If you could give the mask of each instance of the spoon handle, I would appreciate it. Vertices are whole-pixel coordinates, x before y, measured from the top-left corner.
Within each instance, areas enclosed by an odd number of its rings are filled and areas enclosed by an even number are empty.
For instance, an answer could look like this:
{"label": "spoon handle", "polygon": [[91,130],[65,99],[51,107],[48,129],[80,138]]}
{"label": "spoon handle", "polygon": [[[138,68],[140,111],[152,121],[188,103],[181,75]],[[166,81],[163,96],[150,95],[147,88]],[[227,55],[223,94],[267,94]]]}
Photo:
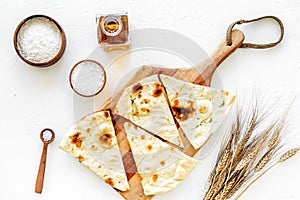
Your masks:
{"label": "spoon handle", "polygon": [[35,192],[41,194],[42,192],[44,180],[45,169],[46,167],[46,162],[47,154],[48,144],[45,143],[43,147],[43,151],[41,157],[39,169],[36,181]]}

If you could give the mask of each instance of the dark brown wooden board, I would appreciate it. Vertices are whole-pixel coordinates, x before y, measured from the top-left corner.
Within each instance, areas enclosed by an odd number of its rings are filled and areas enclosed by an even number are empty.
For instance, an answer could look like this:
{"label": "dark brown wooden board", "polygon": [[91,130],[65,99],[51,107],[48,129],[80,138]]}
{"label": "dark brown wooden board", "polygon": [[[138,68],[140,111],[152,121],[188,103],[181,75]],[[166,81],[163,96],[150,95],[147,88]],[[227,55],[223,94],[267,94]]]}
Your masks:
{"label": "dark brown wooden board", "polygon": [[[114,109],[118,99],[120,98],[125,88],[126,88],[149,76],[156,74],[161,74],[168,75],[181,80],[201,85],[210,86],[211,81],[213,74],[218,66],[232,53],[240,46],[244,40],[244,34],[238,30],[234,30],[232,36],[233,42],[231,46],[228,46],[225,38],[212,54],[210,59],[196,66],[189,68],[179,68],[175,69],[154,67],[150,66],[142,66],[137,71],[123,87],[113,96],[115,97],[109,99],[100,110],[109,110],[113,113],[115,127],[118,141],[125,169],[127,173],[127,177],[129,182],[130,190],[125,192],[117,191],[121,195],[127,200],[148,200],[153,198],[153,196],[146,196],[144,194],[139,175],[136,171],[136,167],[126,135],[123,125],[126,120],[120,116],[114,115]],[[183,142],[185,147],[182,151],[188,155],[191,156],[195,155],[199,150],[195,150],[190,144],[188,140],[184,138]]]}

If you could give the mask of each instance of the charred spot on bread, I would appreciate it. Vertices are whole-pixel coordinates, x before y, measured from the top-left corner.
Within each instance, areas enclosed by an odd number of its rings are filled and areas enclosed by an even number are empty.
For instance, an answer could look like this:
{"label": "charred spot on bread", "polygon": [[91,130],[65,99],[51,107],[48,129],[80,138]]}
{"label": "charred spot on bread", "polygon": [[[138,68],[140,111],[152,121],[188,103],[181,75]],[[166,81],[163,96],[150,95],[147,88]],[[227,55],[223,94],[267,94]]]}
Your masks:
{"label": "charred spot on bread", "polygon": [[152,149],[152,145],[149,145],[146,147],[148,151],[151,151]]}
{"label": "charred spot on bread", "polygon": [[163,88],[161,84],[157,82],[157,83],[154,84],[155,88],[154,88],[152,96],[155,97],[159,97],[163,92]]}
{"label": "charred spot on bread", "polygon": [[141,111],[145,113],[150,113],[150,109],[146,108],[141,108]]}
{"label": "charred spot on bread", "polygon": [[81,148],[82,143],[82,139],[80,137],[80,133],[78,132],[77,131],[74,135],[70,136],[69,137],[71,141],[71,144],[76,145],[77,148]]}
{"label": "charred spot on bread", "polygon": [[95,145],[91,145],[91,149],[95,151],[97,150],[97,147]]}
{"label": "charred spot on bread", "polygon": [[156,182],[158,179],[158,174],[153,174],[152,178],[153,182]]}
{"label": "charred spot on bread", "polygon": [[171,106],[171,107],[174,117],[180,121],[185,121],[193,116],[193,115],[196,110],[194,107],[194,102],[190,101],[188,101],[189,105],[186,107],[182,106],[179,101],[178,99],[174,100]]}
{"label": "charred spot on bread", "polygon": [[146,104],[148,104],[150,101],[150,99],[145,99],[142,101]]}
{"label": "charred spot on bread", "polygon": [[200,105],[199,112],[202,113],[207,113],[208,111],[208,107],[204,105],[202,105],[201,107]]}
{"label": "charred spot on bread", "polygon": [[109,133],[105,133],[101,135],[99,139],[99,142],[104,146],[109,147],[112,143],[112,138],[113,138],[112,134]]}
{"label": "charred spot on bread", "polygon": [[92,128],[87,128],[86,131],[88,133],[90,133],[91,129]]}
{"label": "charred spot on bread", "polygon": [[143,88],[142,84],[140,83],[135,84],[137,85],[132,86],[132,92],[135,93],[136,93],[142,90]]}
{"label": "charred spot on bread", "polygon": [[106,181],[105,182],[113,187],[114,187],[115,183],[114,185],[114,182],[112,178],[108,178],[104,180]]}
{"label": "charred spot on bread", "polygon": [[107,111],[104,112],[104,117],[107,118],[109,118],[109,112]]}
{"label": "charred spot on bread", "polygon": [[79,161],[80,162],[84,161],[86,159],[81,155],[80,154],[77,158]]}

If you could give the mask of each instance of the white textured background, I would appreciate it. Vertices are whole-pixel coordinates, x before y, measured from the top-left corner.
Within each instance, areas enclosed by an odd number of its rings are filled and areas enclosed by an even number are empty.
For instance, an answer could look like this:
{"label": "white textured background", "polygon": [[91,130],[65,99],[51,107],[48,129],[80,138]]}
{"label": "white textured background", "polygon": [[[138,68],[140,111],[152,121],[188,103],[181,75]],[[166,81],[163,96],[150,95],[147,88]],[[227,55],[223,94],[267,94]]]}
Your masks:
{"label": "white textured background", "polygon": [[[233,21],[242,18],[246,19],[271,14],[280,17],[284,22],[286,29],[285,39],[280,46],[267,50],[256,50],[240,49],[220,66],[219,72],[225,88],[245,94],[255,85],[259,89],[282,91],[290,89],[297,97],[292,112],[291,123],[296,133],[300,131],[299,117],[300,107],[299,101],[300,93],[299,87],[300,79],[300,31],[299,27],[300,13],[299,1],[295,0],[280,1],[276,0],[254,0],[250,1],[234,0],[220,1],[214,0],[206,1],[188,0],[184,1],[160,0],[143,1],[133,0],[106,1],[101,0],[50,0],[0,0],[0,88],[1,94],[0,113],[0,153],[0,200],[11,200],[22,199],[26,200],[39,199],[55,200],[71,199],[75,200],[96,199],[108,200],[115,199],[121,199],[110,187],[105,185],[95,176],[68,155],[58,149],[58,142],[62,135],[74,121],[72,102],[73,94],[68,84],[68,73],[73,64],[79,60],[86,58],[97,45],[95,23],[95,13],[108,13],[123,10],[129,12],[132,29],[153,27],[170,29],[185,34],[201,45],[208,53],[212,52],[219,42],[225,35],[226,28]],[[63,57],[56,65],[46,69],[38,69],[26,65],[17,56],[13,47],[13,34],[16,27],[21,20],[30,15],[39,13],[51,16],[59,22],[65,30],[67,37],[67,48]],[[246,200],[259,199],[272,199],[277,200],[300,199],[299,181],[300,156],[293,159],[275,168],[255,184],[242,198]],[[165,200],[186,199],[192,200],[201,199],[205,181],[207,177],[215,155],[212,154],[202,162],[188,179],[177,190],[156,198]],[[57,132],[57,139],[50,149],[43,196],[34,194],[34,186],[42,147],[38,137],[39,131],[45,127],[51,127]],[[262,42],[274,40],[278,31],[274,24],[261,23],[255,26],[250,26],[244,29],[248,41],[258,41]],[[267,97],[272,99],[272,94]]]}

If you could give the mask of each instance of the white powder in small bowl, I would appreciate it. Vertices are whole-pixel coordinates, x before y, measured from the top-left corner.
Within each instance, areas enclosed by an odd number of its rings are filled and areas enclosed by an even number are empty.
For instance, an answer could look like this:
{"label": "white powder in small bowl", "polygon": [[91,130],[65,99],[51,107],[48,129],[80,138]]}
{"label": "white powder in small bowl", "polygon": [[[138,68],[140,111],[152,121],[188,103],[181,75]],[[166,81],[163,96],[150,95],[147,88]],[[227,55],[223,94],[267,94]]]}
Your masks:
{"label": "white powder in small bowl", "polygon": [[44,141],[47,142],[49,142],[52,138],[53,136],[51,131],[50,130],[46,130],[43,132],[43,136],[42,136]]}
{"label": "white powder in small bowl", "polygon": [[77,93],[82,96],[89,97],[97,95],[103,89],[106,80],[104,68],[98,63],[95,61],[89,60],[85,60],[76,64],[72,70],[71,69],[70,79],[70,83],[73,90]]}
{"label": "white powder in small bowl", "polygon": [[44,17],[33,17],[25,22],[20,28],[17,35],[17,48],[22,57],[27,60],[31,62],[40,64],[42,63],[46,63],[50,61],[57,56],[61,48],[62,44],[62,37],[61,32],[57,25],[52,21]]}

